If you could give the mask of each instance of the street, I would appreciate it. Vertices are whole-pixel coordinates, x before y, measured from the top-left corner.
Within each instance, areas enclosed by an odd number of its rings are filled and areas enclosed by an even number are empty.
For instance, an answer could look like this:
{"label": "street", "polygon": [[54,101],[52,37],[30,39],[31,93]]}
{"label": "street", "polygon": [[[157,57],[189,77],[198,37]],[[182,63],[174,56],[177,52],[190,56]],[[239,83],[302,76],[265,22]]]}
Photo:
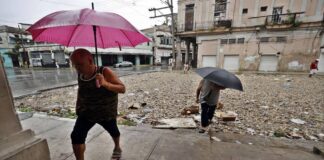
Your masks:
{"label": "street", "polygon": [[[58,87],[71,85],[76,84],[77,76],[76,71],[72,68],[49,69],[37,68],[33,69],[33,68],[28,69],[14,68],[6,68],[7,77],[12,91],[13,97],[18,97],[36,93],[41,90],[45,90],[50,88],[54,88]],[[132,74],[136,74],[155,71],[159,71],[163,68],[159,67],[145,66],[138,67],[118,68],[112,68],[119,76],[123,76]]]}
{"label": "street", "polygon": [[[310,78],[306,75],[272,75],[268,74],[260,75],[244,73],[244,74],[237,75],[243,83],[244,92],[228,89],[221,91],[220,100],[224,107],[216,112],[231,113],[237,117],[235,121],[224,123],[216,117],[214,122],[216,130],[220,132],[276,137],[285,137],[297,139],[305,139],[313,141],[324,140],[323,133],[324,129],[323,120],[324,115],[323,108],[324,104],[323,93],[324,83],[322,76]],[[192,71],[188,74],[178,71],[166,71],[120,77],[127,88],[125,94],[119,94],[118,110],[120,114],[122,125],[124,119],[135,123],[134,125],[144,124],[151,125],[159,124],[161,119],[184,118],[194,119],[200,121],[199,114],[182,114],[183,109],[194,105],[199,106],[195,101],[196,89],[201,79],[202,78]],[[15,106],[21,111],[26,110],[45,113],[56,116],[73,118],[75,109],[77,86],[72,86],[43,92],[34,96],[30,96],[15,99]]]}

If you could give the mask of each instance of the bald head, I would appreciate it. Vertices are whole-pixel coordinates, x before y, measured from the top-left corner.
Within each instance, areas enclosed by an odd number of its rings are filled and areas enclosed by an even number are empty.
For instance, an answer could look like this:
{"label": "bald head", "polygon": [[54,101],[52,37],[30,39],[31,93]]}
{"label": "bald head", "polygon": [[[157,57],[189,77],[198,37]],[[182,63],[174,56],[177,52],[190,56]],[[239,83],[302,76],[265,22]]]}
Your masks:
{"label": "bald head", "polygon": [[93,63],[93,59],[92,54],[87,50],[82,48],[78,48],[80,49],[76,49],[75,52],[74,50],[70,58],[72,61],[76,59],[80,59],[89,60]]}
{"label": "bald head", "polygon": [[73,65],[79,73],[84,74],[92,74],[92,73],[95,68],[95,66],[92,55],[88,50],[80,48],[80,49],[75,50],[70,57],[71,60]]}

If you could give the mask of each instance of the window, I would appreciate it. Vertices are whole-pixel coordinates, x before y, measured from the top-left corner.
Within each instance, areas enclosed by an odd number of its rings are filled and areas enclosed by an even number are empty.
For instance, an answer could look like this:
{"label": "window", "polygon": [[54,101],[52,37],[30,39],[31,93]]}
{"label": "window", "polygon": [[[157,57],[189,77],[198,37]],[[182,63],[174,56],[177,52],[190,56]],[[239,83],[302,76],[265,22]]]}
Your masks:
{"label": "window", "polygon": [[267,6],[262,6],[260,9],[261,12],[263,12],[267,11]]}
{"label": "window", "polygon": [[167,44],[172,45],[172,37],[167,39],[169,40],[169,43]]}
{"label": "window", "polygon": [[165,44],[165,40],[164,37],[160,37],[162,38],[159,40],[161,40],[160,44]]}
{"label": "window", "polygon": [[228,39],[221,39],[221,44],[227,44],[228,43]]}
{"label": "window", "polygon": [[239,44],[243,44],[245,39],[243,38],[238,38],[237,43]]}
{"label": "window", "polygon": [[150,44],[150,42],[147,42],[147,46],[151,45]]}
{"label": "window", "polygon": [[226,17],[226,10],[227,0],[215,0],[214,18],[217,21],[223,19],[227,18]]}
{"label": "window", "polygon": [[229,44],[235,44],[236,43],[236,39],[229,39]]}
{"label": "window", "polygon": [[248,9],[246,8],[245,7],[242,11],[243,14],[247,14],[248,13]]}
{"label": "window", "polygon": [[16,38],[14,37],[9,36],[9,42],[7,43],[11,44],[15,44],[16,42]]}
{"label": "window", "polygon": [[269,42],[270,37],[261,37],[260,40],[261,43]]}
{"label": "window", "polygon": [[287,37],[277,37],[277,40],[275,41],[280,42],[287,42]]}
{"label": "window", "polygon": [[2,38],[0,36],[0,44],[2,44]]}

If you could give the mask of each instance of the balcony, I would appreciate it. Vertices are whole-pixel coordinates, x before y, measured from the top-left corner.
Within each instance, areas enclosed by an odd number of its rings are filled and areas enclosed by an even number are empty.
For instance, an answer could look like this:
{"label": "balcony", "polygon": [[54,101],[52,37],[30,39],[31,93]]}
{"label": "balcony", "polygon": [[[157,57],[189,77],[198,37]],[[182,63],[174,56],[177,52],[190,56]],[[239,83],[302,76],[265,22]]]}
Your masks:
{"label": "balcony", "polygon": [[297,15],[302,14],[302,12],[298,13],[292,13],[282,14],[272,15],[266,16],[265,23],[265,27],[268,29],[283,29],[288,28],[295,27],[299,26],[301,22],[299,21],[298,20],[299,16]]}
{"label": "balcony", "polygon": [[193,32],[200,31],[211,31],[218,30],[218,29],[222,30],[226,29],[231,28],[232,24],[232,20],[219,20],[215,21],[211,21],[199,23],[195,23],[191,25],[187,24],[180,24],[179,29],[178,27],[177,32],[186,32],[195,31]]}

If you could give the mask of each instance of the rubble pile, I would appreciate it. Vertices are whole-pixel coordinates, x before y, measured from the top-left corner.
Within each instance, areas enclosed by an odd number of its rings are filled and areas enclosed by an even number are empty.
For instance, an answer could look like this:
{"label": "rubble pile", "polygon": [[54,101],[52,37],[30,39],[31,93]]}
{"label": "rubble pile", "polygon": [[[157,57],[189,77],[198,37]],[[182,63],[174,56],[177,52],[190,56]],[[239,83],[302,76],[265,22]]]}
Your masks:
{"label": "rubble pile", "polygon": [[[244,92],[228,89],[221,91],[220,101],[222,102],[222,106],[217,111],[219,115],[215,115],[215,119],[213,125],[218,131],[265,136],[272,136],[312,140],[319,140],[323,141],[324,125],[324,77],[316,77],[310,78],[306,75],[270,75],[242,74],[237,76],[242,80]],[[125,83],[127,92],[119,95],[119,113],[120,115],[137,123],[142,123],[154,125],[159,124],[159,120],[163,119],[182,118],[194,118],[199,126],[199,114],[191,114],[197,112],[193,106],[200,106],[195,101],[196,88],[201,78],[194,73],[185,74],[172,71],[174,72],[159,72],[121,77],[121,80]],[[74,113],[77,87],[68,87],[59,89],[48,91],[41,94],[14,100],[16,107],[20,108],[29,107],[36,111],[46,112],[50,114],[59,116],[64,115],[60,112]]]}

